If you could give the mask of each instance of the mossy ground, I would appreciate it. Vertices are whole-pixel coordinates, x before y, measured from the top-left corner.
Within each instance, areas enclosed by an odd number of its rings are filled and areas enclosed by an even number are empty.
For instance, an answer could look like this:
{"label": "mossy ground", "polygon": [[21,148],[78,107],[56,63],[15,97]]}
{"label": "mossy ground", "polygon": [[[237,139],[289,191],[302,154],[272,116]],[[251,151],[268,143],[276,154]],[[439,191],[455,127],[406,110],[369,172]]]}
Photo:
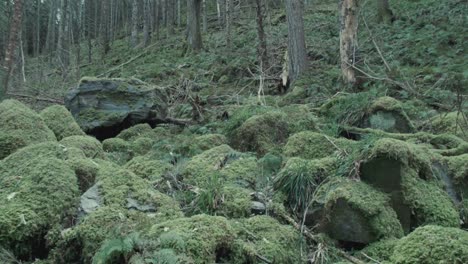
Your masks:
{"label": "mossy ground", "polygon": [[[276,95],[275,82],[266,82],[267,96],[257,98],[258,85],[249,71],[256,68],[256,23],[240,23],[233,26],[233,50],[226,51],[223,31],[210,29],[204,37],[206,49],[198,54],[186,54],[181,36],[162,39],[131,63],[115,67],[140,54],[141,49],[129,49],[127,40],[117,39],[108,55],[99,61],[96,48],[92,53],[93,64],[83,65],[82,75],[94,76],[113,68],[106,78],[140,79],[147,83],[168,88],[170,96],[189,79],[193,88],[188,94],[200,96],[203,122],[183,128],[170,125],[136,125],[101,143],[80,131],[63,107],[51,106],[38,114],[17,101],[7,100],[0,103],[0,225],[0,244],[26,263],[36,256],[46,263],[90,263],[106,252],[106,243],[138,237],[137,247],[125,251],[132,261],[147,263],[175,259],[182,263],[262,263],[261,257],[273,263],[304,263],[318,252],[328,254],[325,260],[346,262],[337,252],[350,249],[329,237],[326,243],[318,238],[334,234],[326,229],[315,229],[306,222],[304,228],[322,233],[314,235],[320,243],[316,246],[280,215],[288,215],[300,225],[303,217],[318,213],[319,225],[338,220],[329,218],[336,206],[344,204],[364,219],[372,235],[362,252],[384,263],[466,263],[466,224],[468,220],[466,157],[468,150],[465,121],[459,117],[466,107],[466,100],[459,104],[457,95],[466,87],[466,73],[464,3],[460,0],[399,1],[391,3],[396,19],[393,24],[378,24],[374,3],[362,5],[360,21],[366,21],[370,29],[359,27],[360,55],[374,78],[365,78],[359,90],[342,84],[339,66],[339,29],[336,0],[315,4],[305,10],[306,38],[311,69],[283,95]],[[360,178],[360,166],[374,159],[393,160],[402,171],[401,190],[413,220],[410,230],[403,230],[393,206],[390,194]],[[286,48],[286,21],[283,11],[272,8],[267,28],[273,63],[279,66]],[[61,76],[52,76],[45,82],[31,81],[33,95],[62,97],[66,89],[78,81],[70,77],[63,84]],[[377,125],[367,129],[364,121],[371,113],[389,110],[408,122],[412,134],[384,132],[388,126],[386,115],[378,115],[372,122]],[[97,182],[103,203],[99,208],[76,221],[80,195]],[[445,192],[444,183],[436,177],[433,165],[436,161],[447,166],[449,175],[461,201],[457,203]],[[191,118],[193,108],[188,102],[175,100],[169,111],[176,118]],[[268,215],[254,216],[250,207],[253,200],[264,203]],[[48,242],[43,255],[33,253],[31,239]],[[100,113],[91,110],[78,117],[88,120],[100,117]],[[31,61],[27,57],[26,70],[31,72],[42,61]],[[149,210],[142,212],[129,205],[129,198]],[[384,66],[376,44],[391,68]],[[370,261],[356,250],[353,256]],[[279,77],[279,69],[268,73]],[[37,104],[34,109],[44,109],[44,104]],[[111,254],[125,254],[116,250]]]}

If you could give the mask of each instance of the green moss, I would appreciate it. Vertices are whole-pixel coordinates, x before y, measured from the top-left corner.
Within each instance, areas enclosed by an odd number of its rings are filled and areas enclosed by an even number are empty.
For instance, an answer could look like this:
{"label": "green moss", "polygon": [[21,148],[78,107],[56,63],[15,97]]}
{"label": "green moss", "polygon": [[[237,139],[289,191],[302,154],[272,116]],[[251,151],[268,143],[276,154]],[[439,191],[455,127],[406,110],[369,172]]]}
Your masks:
{"label": "green moss", "polygon": [[223,217],[203,215],[196,215],[189,218],[180,218],[170,221],[160,223],[152,226],[148,236],[152,238],[157,238],[167,233],[176,234],[182,238],[186,245],[185,254],[191,259],[193,263],[214,263],[218,261],[217,256],[218,252],[230,252],[233,248],[233,242],[236,236],[235,231],[227,220]]}
{"label": "green moss", "polygon": [[406,202],[412,210],[415,218],[416,226],[432,224],[449,227],[459,227],[460,223],[459,214],[447,193],[438,186],[436,182],[432,181],[427,181],[420,179],[415,171],[409,170],[408,173],[403,175],[402,182],[402,189],[404,198]]}
{"label": "green moss", "polygon": [[131,142],[131,147],[132,153],[136,156],[141,156],[146,154],[151,150],[154,143],[154,140],[151,139],[146,137],[140,137]]}
{"label": "green moss", "polygon": [[275,189],[282,191],[287,196],[288,202],[295,210],[302,211],[308,206],[311,201],[315,189],[327,178],[336,174],[337,164],[337,160],[333,158],[328,157],[323,159],[313,160],[306,160],[299,158],[293,158],[289,159],[283,169],[279,173],[274,183]]}
{"label": "green moss", "polygon": [[287,115],[287,120],[289,131],[291,134],[309,130],[309,131],[313,131],[317,130],[317,119],[314,115],[310,110],[308,105],[287,105],[289,106],[282,107],[281,110],[283,112]]}
{"label": "green moss", "polygon": [[207,134],[205,135],[199,136],[193,139],[192,140],[192,148],[198,150],[205,151],[214,147],[222,145],[227,143],[227,140],[225,136],[220,134]]}
{"label": "green moss", "polygon": [[48,146],[51,151],[49,155],[39,156],[30,156],[27,152],[29,148],[22,149],[5,159],[0,165],[0,214],[0,243],[10,249],[18,256],[27,259],[33,248],[39,243],[45,243],[44,237],[54,226],[58,226],[75,212],[78,199],[78,186],[75,174],[64,161],[52,156],[64,153],[57,144]]}
{"label": "green moss", "polygon": [[232,186],[227,186],[222,189],[222,196],[223,200],[219,207],[216,211],[216,214],[219,215],[231,218],[240,218],[249,216],[251,213],[251,195],[250,195],[252,191],[243,188]]}
{"label": "green moss", "polygon": [[443,133],[450,133],[458,136],[468,141],[468,123],[466,120],[466,114],[464,118],[463,113],[451,112],[446,114],[442,114],[431,119],[432,130],[438,134]]}
{"label": "green moss", "polygon": [[75,135],[86,135],[81,129],[74,119],[70,112],[63,106],[58,105],[54,105],[47,108],[40,112],[40,114],[46,124],[54,133],[58,141],[64,138]]}
{"label": "green moss", "polygon": [[465,155],[462,155],[451,157],[446,158],[447,164],[448,164],[449,170],[451,176],[457,184],[462,185],[467,185],[468,187],[468,154],[463,154]]}
{"label": "green moss", "polygon": [[460,229],[428,225],[418,228],[410,234],[399,241],[396,246],[393,254],[391,258],[391,262],[396,264],[425,263],[431,264],[442,263],[468,263],[468,232]]}
{"label": "green moss", "polygon": [[[331,214],[335,214],[335,208],[342,207],[341,203],[344,202],[350,209],[360,213],[360,215],[366,219],[369,225],[371,237],[375,240],[386,238],[398,238],[403,236],[403,230],[395,212],[390,205],[390,198],[385,194],[376,190],[365,183],[353,181],[348,179],[335,178],[321,186],[317,191],[315,199],[318,202],[323,204],[326,211],[326,218],[332,223],[336,222]],[[329,232],[335,233],[335,230],[329,230]]]}
{"label": "green moss", "polygon": [[305,131],[294,134],[290,137],[287,142],[283,149],[283,154],[288,157],[298,157],[306,159],[312,159],[323,158],[331,155],[336,152],[340,152],[344,151],[349,152],[353,149],[354,142],[346,139],[340,138],[332,138],[322,134],[310,131]]}
{"label": "green moss", "polygon": [[155,160],[146,156],[140,156],[134,158],[127,163],[124,167],[134,173],[138,176],[149,180],[153,182],[161,179],[164,174],[173,168],[171,164],[167,162],[159,160]]}
{"label": "green moss", "polygon": [[60,141],[61,142],[59,143],[68,148],[72,148],[70,147],[81,149],[88,158],[102,158],[104,157],[104,153],[102,145],[98,140],[92,137],[88,136],[71,136],[66,138],[65,138]]}
{"label": "green moss", "polygon": [[395,111],[399,112],[402,111],[402,106],[400,102],[394,98],[387,96],[383,97],[381,97],[376,99],[371,105],[369,109],[369,112],[373,112],[381,110],[390,111]]}
{"label": "green moss", "polygon": [[130,148],[130,144],[126,141],[120,138],[110,138],[108,139],[107,139],[102,142],[103,146],[103,150],[107,152],[128,152]]}
{"label": "green moss", "polygon": [[145,136],[149,136],[150,138],[153,133],[153,131],[150,125],[145,123],[143,124],[139,124],[122,131],[117,137],[127,141],[132,141],[140,137]]}
{"label": "green moss", "polygon": [[67,164],[70,168],[74,170],[78,181],[79,190],[83,193],[87,191],[95,183],[95,179],[99,169],[99,165],[91,159],[79,158],[75,158],[67,160]]}
{"label": "green moss", "polygon": [[19,149],[28,145],[48,141],[56,141],[55,135],[47,126],[41,117],[36,113],[23,104],[15,100],[5,100],[0,103],[0,159],[2,159]]}
{"label": "green moss", "polygon": [[367,246],[359,252],[363,253],[368,256],[377,261],[381,262],[385,261],[389,261],[394,251],[396,245],[398,244],[399,240],[395,239],[385,239],[387,240],[383,240],[375,242]]}
{"label": "green moss", "polygon": [[235,152],[233,149],[226,145],[222,145],[213,148],[193,157],[187,164],[183,171],[184,182],[203,188],[207,186],[209,178],[214,172],[219,172],[224,182],[225,181],[246,185],[250,185],[255,182],[257,175],[258,169],[255,158],[246,156],[240,153]]}
{"label": "green moss", "polygon": [[291,226],[282,225],[276,220],[268,216],[255,216],[250,218],[239,220],[233,220],[232,223],[238,233],[238,237],[236,243],[236,247],[234,252],[235,256],[233,263],[260,263],[257,257],[259,255],[264,257],[273,263],[302,263],[300,250],[302,241],[299,233]]}
{"label": "green moss", "polygon": [[229,139],[233,137],[235,130],[241,126],[245,121],[252,117],[256,115],[260,115],[275,109],[272,107],[253,105],[245,105],[238,108],[234,110],[230,114],[229,118],[224,126],[224,132]]}
{"label": "green moss", "polygon": [[231,142],[236,148],[242,151],[248,151],[255,152],[259,155],[263,155],[274,150],[284,143],[289,134],[288,128],[287,117],[284,113],[278,112],[270,112],[263,114],[254,116],[246,120],[234,133]]}

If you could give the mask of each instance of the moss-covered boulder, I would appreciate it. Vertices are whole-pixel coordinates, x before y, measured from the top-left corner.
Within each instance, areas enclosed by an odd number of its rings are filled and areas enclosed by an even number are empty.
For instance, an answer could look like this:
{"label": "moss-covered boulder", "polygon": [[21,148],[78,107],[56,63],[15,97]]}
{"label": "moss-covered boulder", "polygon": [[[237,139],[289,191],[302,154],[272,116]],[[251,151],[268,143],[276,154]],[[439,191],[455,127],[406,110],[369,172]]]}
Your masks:
{"label": "moss-covered boulder", "polygon": [[445,133],[450,133],[458,136],[468,141],[468,123],[466,119],[466,114],[459,112],[451,112],[446,114],[441,114],[435,117],[430,120],[431,127],[434,132],[438,134]]}
{"label": "moss-covered boulder", "polygon": [[165,91],[137,80],[131,79],[109,79],[83,78],[79,83],[76,88],[67,93],[65,100],[66,106],[70,111],[82,129],[86,132],[100,139],[104,139],[116,136],[121,131],[124,129],[140,123],[149,123],[154,125],[167,116],[167,97]]}
{"label": "moss-covered boulder", "polygon": [[289,137],[286,144],[283,149],[283,154],[288,157],[299,157],[305,159],[314,159],[323,158],[333,154],[333,153],[337,152],[339,153],[344,151],[349,152],[352,150],[354,143],[353,141],[342,138],[333,138],[316,132],[308,131],[304,131],[295,134]]}
{"label": "moss-covered boulder", "polygon": [[79,194],[77,180],[74,172],[63,159],[67,155],[65,149],[56,143],[42,143],[21,149],[0,162],[0,244],[15,253],[20,259],[29,260],[35,257],[41,257],[47,254],[54,231],[63,229],[61,224],[65,224],[76,210]]}
{"label": "moss-covered boulder", "polygon": [[366,115],[363,121],[363,127],[369,127],[375,129],[379,129],[388,132],[395,132],[406,133],[413,132],[415,129],[412,123],[404,111],[400,102],[392,97],[382,97],[375,100],[368,110]]}
{"label": "moss-covered boulder", "polygon": [[429,225],[427,226],[420,227],[407,236],[398,241],[391,257],[391,263],[399,264],[422,263],[434,264],[439,263],[468,263],[468,232],[457,228],[452,228]]}
{"label": "moss-covered boulder", "polygon": [[86,157],[94,159],[95,158],[104,158],[104,153],[102,145],[103,144],[96,139],[96,138],[89,136],[71,136],[65,138],[60,141],[61,142],[59,143],[68,148],[77,148],[82,150],[86,156]]}
{"label": "moss-covered boulder", "polygon": [[237,232],[237,238],[235,252],[235,260],[231,263],[263,263],[257,256],[262,256],[271,263],[301,263],[304,261],[301,257],[300,251],[301,245],[300,235],[293,227],[280,224],[277,220],[268,216],[255,216],[250,218],[239,220],[235,220],[231,221]]}
{"label": "moss-covered boulder", "polygon": [[246,120],[240,127],[236,129],[233,136],[230,140],[232,145],[236,148],[242,151],[248,151],[255,152],[260,155],[263,155],[277,148],[285,142],[289,134],[287,119],[287,116],[283,113],[274,111],[259,115],[254,116]]}
{"label": "moss-covered boulder", "polygon": [[172,169],[173,165],[165,161],[157,160],[151,158],[147,156],[140,156],[134,158],[125,164],[124,168],[129,170],[136,174],[136,175],[149,180],[153,182],[161,179],[164,174]]}
{"label": "moss-covered boulder", "polygon": [[309,105],[296,105],[295,104],[291,105],[285,106],[279,109],[286,114],[289,131],[292,134],[297,133],[303,131],[313,131],[317,130],[317,119],[310,109]]}
{"label": "moss-covered boulder", "polygon": [[80,192],[83,193],[91,187],[95,182],[96,177],[99,170],[99,166],[96,162],[91,159],[87,158],[72,158],[67,160],[67,165],[72,169],[73,169],[76,175],[78,182]]}
{"label": "moss-covered boulder", "polygon": [[140,137],[152,137],[153,133],[153,130],[149,124],[143,123],[145,124],[138,124],[122,131],[117,135],[117,137],[126,141],[132,141]]}
{"label": "moss-covered boulder", "polygon": [[59,105],[54,105],[49,107],[48,107],[40,112],[40,115],[43,119],[46,124],[54,133],[57,139],[57,140],[61,140],[67,137],[77,135],[86,135],[81,129],[74,119],[70,112],[63,106]]}
{"label": "moss-covered boulder", "polygon": [[36,113],[23,104],[15,100],[6,100],[0,103],[0,159],[2,159],[19,149],[28,145],[48,141],[56,141],[54,133],[47,126],[41,117]]}
{"label": "moss-covered boulder", "polygon": [[187,164],[183,172],[184,182],[203,188],[207,186],[211,177],[212,176],[217,173],[221,176],[223,182],[228,182],[237,184],[246,187],[253,186],[259,173],[259,169],[255,158],[235,151],[227,145],[222,145],[213,148],[193,157]]}
{"label": "moss-covered boulder", "polygon": [[384,238],[398,238],[403,236],[403,229],[394,210],[392,209],[389,197],[385,194],[376,190],[367,184],[346,179],[337,178],[324,184],[317,190],[316,199],[319,204],[323,205],[322,228],[330,237],[343,242],[362,244],[368,244]]}
{"label": "moss-covered boulder", "polygon": [[389,238],[391,239],[386,239],[382,240],[372,243],[364,248],[358,252],[362,253],[381,263],[385,263],[389,262],[391,257],[393,254],[395,248],[399,241],[400,240],[393,238]]}
{"label": "moss-covered boulder", "polygon": [[235,259],[232,253],[234,250],[234,242],[236,234],[234,229],[226,218],[217,216],[200,215],[196,215],[189,218],[181,218],[170,221],[159,223],[153,226],[148,235],[152,240],[156,240],[162,236],[169,233],[173,236],[179,236],[185,243],[185,249],[183,253],[190,258],[190,263],[221,263],[219,262],[235,263]]}

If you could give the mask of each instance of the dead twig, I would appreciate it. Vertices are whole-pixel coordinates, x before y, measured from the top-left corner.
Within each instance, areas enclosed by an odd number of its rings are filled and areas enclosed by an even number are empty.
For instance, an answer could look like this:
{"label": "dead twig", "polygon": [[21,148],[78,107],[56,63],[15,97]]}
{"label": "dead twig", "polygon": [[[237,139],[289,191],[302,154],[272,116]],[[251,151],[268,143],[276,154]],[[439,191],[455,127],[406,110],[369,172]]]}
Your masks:
{"label": "dead twig", "polygon": [[25,98],[34,100],[47,102],[51,103],[64,105],[64,101],[61,99],[48,98],[42,97],[38,97],[30,95],[13,93],[7,93],[7,95],[14,97]]}

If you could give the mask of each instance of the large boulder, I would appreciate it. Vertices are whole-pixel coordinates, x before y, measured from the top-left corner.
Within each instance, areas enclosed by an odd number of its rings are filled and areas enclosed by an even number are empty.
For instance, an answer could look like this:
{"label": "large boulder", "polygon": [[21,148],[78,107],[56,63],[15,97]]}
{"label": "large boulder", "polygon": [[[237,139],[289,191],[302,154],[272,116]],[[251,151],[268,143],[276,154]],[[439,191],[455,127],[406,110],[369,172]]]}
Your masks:
{"label": "large boulder", "polygon": [[20,102],[15,100],[4,100],[0,105],[0,160],[6,157],[19,149],[29,145],[49,141],[56,141],[56,138],[54,134],[39,115]]}
{"label": "large boulder", "polygon": [[381,97],[376,100],[371,106],[368,111],[363,121],[363,127],[369,127],[375,129],[379,129],[387,132],[398,133],[407,133],[414,132],[415,129],[412,123],[403,109],[399,101],[391,97]]}
{"label": "large boulder", "polygon": [[136,124],[141,123],[148,123],[154,125],[158,123],[166,117],[167,111],[167,97],[163,90],[145,84],[140,81],[131,79],[96,79],[86,78],[81,80],[76,89],[71,90],[67,95],[65,99],[66,106],[70,111],[82,129],[89,134],[96,136],[99,140],[116,136],[119,132]]}
{"label": "large boulder", "polygon": [[40,116],[41,116],[46,124],[54,133],[57,139],[57,140],[61,140],[66,137],[77,135],[83,135],[85,134],[80,128],[68,110],[64,106],[58,105],[55,105],[48,107],[40,112]]}

